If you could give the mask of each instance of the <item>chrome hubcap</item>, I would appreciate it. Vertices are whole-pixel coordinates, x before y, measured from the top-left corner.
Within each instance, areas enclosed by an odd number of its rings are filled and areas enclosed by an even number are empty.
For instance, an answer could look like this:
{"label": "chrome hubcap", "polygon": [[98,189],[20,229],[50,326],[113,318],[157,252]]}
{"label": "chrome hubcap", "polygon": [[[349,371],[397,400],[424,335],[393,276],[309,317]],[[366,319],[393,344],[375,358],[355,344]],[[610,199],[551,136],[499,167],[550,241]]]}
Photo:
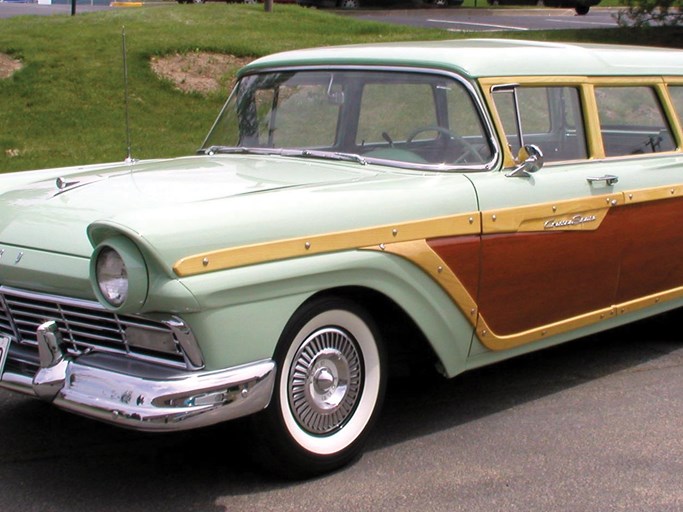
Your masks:
{"label": "chrome hubcap", "polygon": [[362,384],[362,367],[356,343],[348,333],[337,328],[324,328],[315,332],[305,340],[292,361],[288,382],[288,395],[291,409],[298,424],[309,433],[320,435],[330,434],[342,427],[354,411]]}

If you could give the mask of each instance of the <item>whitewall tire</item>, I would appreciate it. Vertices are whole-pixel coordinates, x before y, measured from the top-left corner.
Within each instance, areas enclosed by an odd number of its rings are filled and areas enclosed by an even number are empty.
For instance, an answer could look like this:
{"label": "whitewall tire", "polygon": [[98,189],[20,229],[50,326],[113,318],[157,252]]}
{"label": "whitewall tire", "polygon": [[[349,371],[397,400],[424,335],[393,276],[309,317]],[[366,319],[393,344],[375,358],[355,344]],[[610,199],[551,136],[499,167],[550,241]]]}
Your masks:
{"label": "whitewall tire", "polygon": [[306,305],[295,314],[282,335],[275,357],[278,367],[276,384],[271,404],[259,420],[258,429],[265,457],[260,461],[279,474],[296,477],[310,476],[335,469],[351,461],[360,454],[367,436],[379,414],[383,398],[386,378],[383,349],[378,331],[368,313],[353,302],[343,299],[322,299]]}

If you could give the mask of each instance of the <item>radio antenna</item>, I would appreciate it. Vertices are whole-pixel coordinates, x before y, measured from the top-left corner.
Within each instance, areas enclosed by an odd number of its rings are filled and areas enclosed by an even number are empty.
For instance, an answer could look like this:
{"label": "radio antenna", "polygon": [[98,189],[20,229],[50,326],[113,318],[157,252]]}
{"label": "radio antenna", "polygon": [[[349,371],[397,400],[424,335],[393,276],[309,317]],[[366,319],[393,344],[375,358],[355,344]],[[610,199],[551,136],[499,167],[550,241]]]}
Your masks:
{"label": "radio antenna", "polygon": [[125,159],[125,163],[130,164],[135,161],[132,156],[130,137],[129,107],[128,73],[127,60],[127,53],[126,42],[125,25],[122,28],[122,48],[123,62],[124,84],[125,106],[125,121],[126,137],[127,155]]}

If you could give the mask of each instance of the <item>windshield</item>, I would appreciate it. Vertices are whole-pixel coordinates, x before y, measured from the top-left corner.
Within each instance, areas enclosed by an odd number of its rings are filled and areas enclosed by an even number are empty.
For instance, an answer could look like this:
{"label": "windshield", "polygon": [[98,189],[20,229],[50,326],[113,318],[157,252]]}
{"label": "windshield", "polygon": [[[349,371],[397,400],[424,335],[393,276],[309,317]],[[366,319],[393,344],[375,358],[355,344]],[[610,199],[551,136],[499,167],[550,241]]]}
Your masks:
{"label": "windshield", "polygon": [[247,75],[240,80],[202,147],[207,152],[277,153],[281,155],[354,160],[359,162],[374,161],[404,167],[448,169],[469,168],[485,168],[495,158],[489,134],[469,90],[451,76],[405,72],[355,70],[329,71],[287,71]]}

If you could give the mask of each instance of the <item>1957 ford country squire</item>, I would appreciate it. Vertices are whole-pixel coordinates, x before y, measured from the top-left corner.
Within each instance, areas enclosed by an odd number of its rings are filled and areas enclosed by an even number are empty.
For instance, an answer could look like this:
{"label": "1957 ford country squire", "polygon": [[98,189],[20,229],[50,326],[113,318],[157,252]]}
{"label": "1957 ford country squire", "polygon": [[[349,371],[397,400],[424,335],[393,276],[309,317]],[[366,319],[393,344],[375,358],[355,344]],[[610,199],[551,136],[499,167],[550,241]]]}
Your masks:
{"label": "1957 ford country squire", "polygon": [[130,428],[151,431],[188,429],[253,414],[260,454],[291,475],[305,476],[336,468],[357,456],[379,412],[388,373],[402,363],[426,359],[447,376],[683,306],[683,51],[492,40],[473,40],[338,47],[295,51],[259,59],[242,69],[237,85],[197,156],[17,173],[0,176],[0,368],[3,388],[35,395],[69,411]]}

